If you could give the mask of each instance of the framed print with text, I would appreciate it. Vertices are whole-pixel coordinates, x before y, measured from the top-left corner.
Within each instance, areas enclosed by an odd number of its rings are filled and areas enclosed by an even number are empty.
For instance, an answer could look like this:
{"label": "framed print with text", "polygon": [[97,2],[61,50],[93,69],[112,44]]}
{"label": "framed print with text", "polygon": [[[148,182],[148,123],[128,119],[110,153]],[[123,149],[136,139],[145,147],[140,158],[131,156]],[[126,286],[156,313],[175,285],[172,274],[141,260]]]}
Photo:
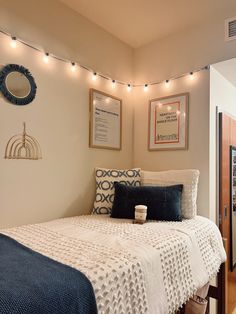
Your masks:
{"label": "framed print with text", "polygon": [[149,150],[172,150],[187,149],[188,143],[188,102],[189,96],[188,92],[183,94],[180,94],[156,99],[150,100],[149,109]]}
{"label": "framed print with text", "polygon": [[122,100],[120,99],[100,91],[94,89],[90,89],[90,135],[89,146],[95,148],[103,148],[108,149],[121,150],[122,126]]}

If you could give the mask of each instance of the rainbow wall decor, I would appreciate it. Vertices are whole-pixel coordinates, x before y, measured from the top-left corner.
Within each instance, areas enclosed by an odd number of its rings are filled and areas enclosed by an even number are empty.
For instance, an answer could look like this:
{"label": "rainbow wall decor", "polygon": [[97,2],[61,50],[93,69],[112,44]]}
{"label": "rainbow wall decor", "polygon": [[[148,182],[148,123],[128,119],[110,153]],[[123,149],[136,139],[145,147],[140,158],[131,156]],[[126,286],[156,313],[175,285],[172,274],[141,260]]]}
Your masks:
{"label": "rainbow wall decor", "polygon": [[38,142],[35,138],[31,136],[26,133],[26,125],[24,121],[23,126],[23,133],[15,136],[11,137],[7,144],[5,151],[5,159],[26,159],[35,160],[42,159],[42,155],[40,146]]}

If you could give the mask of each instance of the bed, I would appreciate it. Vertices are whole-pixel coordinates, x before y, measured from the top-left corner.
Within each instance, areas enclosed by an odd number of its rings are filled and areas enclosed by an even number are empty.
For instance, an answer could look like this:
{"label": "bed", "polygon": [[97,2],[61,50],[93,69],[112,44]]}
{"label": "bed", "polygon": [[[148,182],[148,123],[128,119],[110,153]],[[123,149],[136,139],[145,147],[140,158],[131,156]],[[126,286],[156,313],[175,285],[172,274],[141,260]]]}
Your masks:
{"label": "bed", "polygon": [[[181,222],[162,222],[150,221],[142,225],[135,224],[129,219],[114,219],[106,215],[86,215],[60,219],[49,222],[6,229],[0,231],[3,236],[15,240],[25,247],[64,265],[70,266],[84,274],[91,284],[94,292],[98,313],[126,314],[133,313],[142,314],[146,313],[155,314],[174,313],[180,307],[200,288],[210,281],[218,272],[221,264],[227,259],[225,254],[220,233],[215,224],[209,220],[200,216],[196,216],[192,219],[185,219]],[[1,298],[4,288],[1,282],[1,273],[0,276],[0,310],[1,308]],[[90,310],[91,314],[97,311]]]}

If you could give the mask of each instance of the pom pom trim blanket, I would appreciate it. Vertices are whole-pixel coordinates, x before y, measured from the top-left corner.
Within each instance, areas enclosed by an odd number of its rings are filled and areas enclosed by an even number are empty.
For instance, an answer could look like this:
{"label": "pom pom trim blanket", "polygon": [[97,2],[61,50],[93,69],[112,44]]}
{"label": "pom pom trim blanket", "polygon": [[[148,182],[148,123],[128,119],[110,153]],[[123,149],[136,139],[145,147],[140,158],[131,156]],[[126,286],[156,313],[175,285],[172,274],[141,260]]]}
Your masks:
{"label": "pom pom trim blanket", "polygon": [[148,222],[143,225],[133,224],[131,220],[113,219],[105,215],[92,215],[60,219],[45,223],[24,226],[1,231],[24,245],[50,258],[79,270],[91,281],[94,290],[99,313],[129,314],[133,313],[142,314],[147,313],[154,314],[173,313],[191,297],[197,290],[205,285],[219,270],[221,263],[225,261],[226,257],[220,233],[216,225],[208,219],[199,216],[180,222]]}

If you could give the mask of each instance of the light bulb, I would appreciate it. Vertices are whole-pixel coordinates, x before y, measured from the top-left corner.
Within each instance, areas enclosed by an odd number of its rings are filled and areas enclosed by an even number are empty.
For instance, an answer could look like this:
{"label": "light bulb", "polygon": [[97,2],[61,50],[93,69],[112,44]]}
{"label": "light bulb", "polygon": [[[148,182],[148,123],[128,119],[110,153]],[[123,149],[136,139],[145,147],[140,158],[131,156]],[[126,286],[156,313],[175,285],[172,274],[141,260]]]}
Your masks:
{"label": "light bulb", "polygon": [[17,45],[16,37],[12,37],[11,40],[10,46],[15,49]]}
{"label": "light bulb", "polygon": [[148,90],[148,84],[145,84],[144,87],[144,91],[147,92]]}
{"label": "light bulb", "polygon": [[46,65],[49,61],[49,53],[45,53],[43,59],[44,63],[46,63]]}
{"label": "light bulb", "polygon": [[128,83],[127,87],[127,91],[130,92],[132,88],[130,83],[129,85]]}
{"label": "light bulb", "polygon": [[96,81],[97,77],[97,73],[95,72],[94,71],[92,78],[93,81]]}
{"label": "light bulb", "polygon": [[190,80],[194,80],[194,73],[192,72],[190,72]]}
{"label": "light bulb", "polygon": [[74,72],[76,71],[76,64],[73,62],[71,62],[71,71]]}
{"label": "light bulb", "polygon": [[112,88],[115,88],[116,84],[116,81],[114,80],[112,80]]}
{"label": "light bulb", "polygon": [[168,88],[170,85],[170,81],[168,80],[165,81],[165,86]]}

